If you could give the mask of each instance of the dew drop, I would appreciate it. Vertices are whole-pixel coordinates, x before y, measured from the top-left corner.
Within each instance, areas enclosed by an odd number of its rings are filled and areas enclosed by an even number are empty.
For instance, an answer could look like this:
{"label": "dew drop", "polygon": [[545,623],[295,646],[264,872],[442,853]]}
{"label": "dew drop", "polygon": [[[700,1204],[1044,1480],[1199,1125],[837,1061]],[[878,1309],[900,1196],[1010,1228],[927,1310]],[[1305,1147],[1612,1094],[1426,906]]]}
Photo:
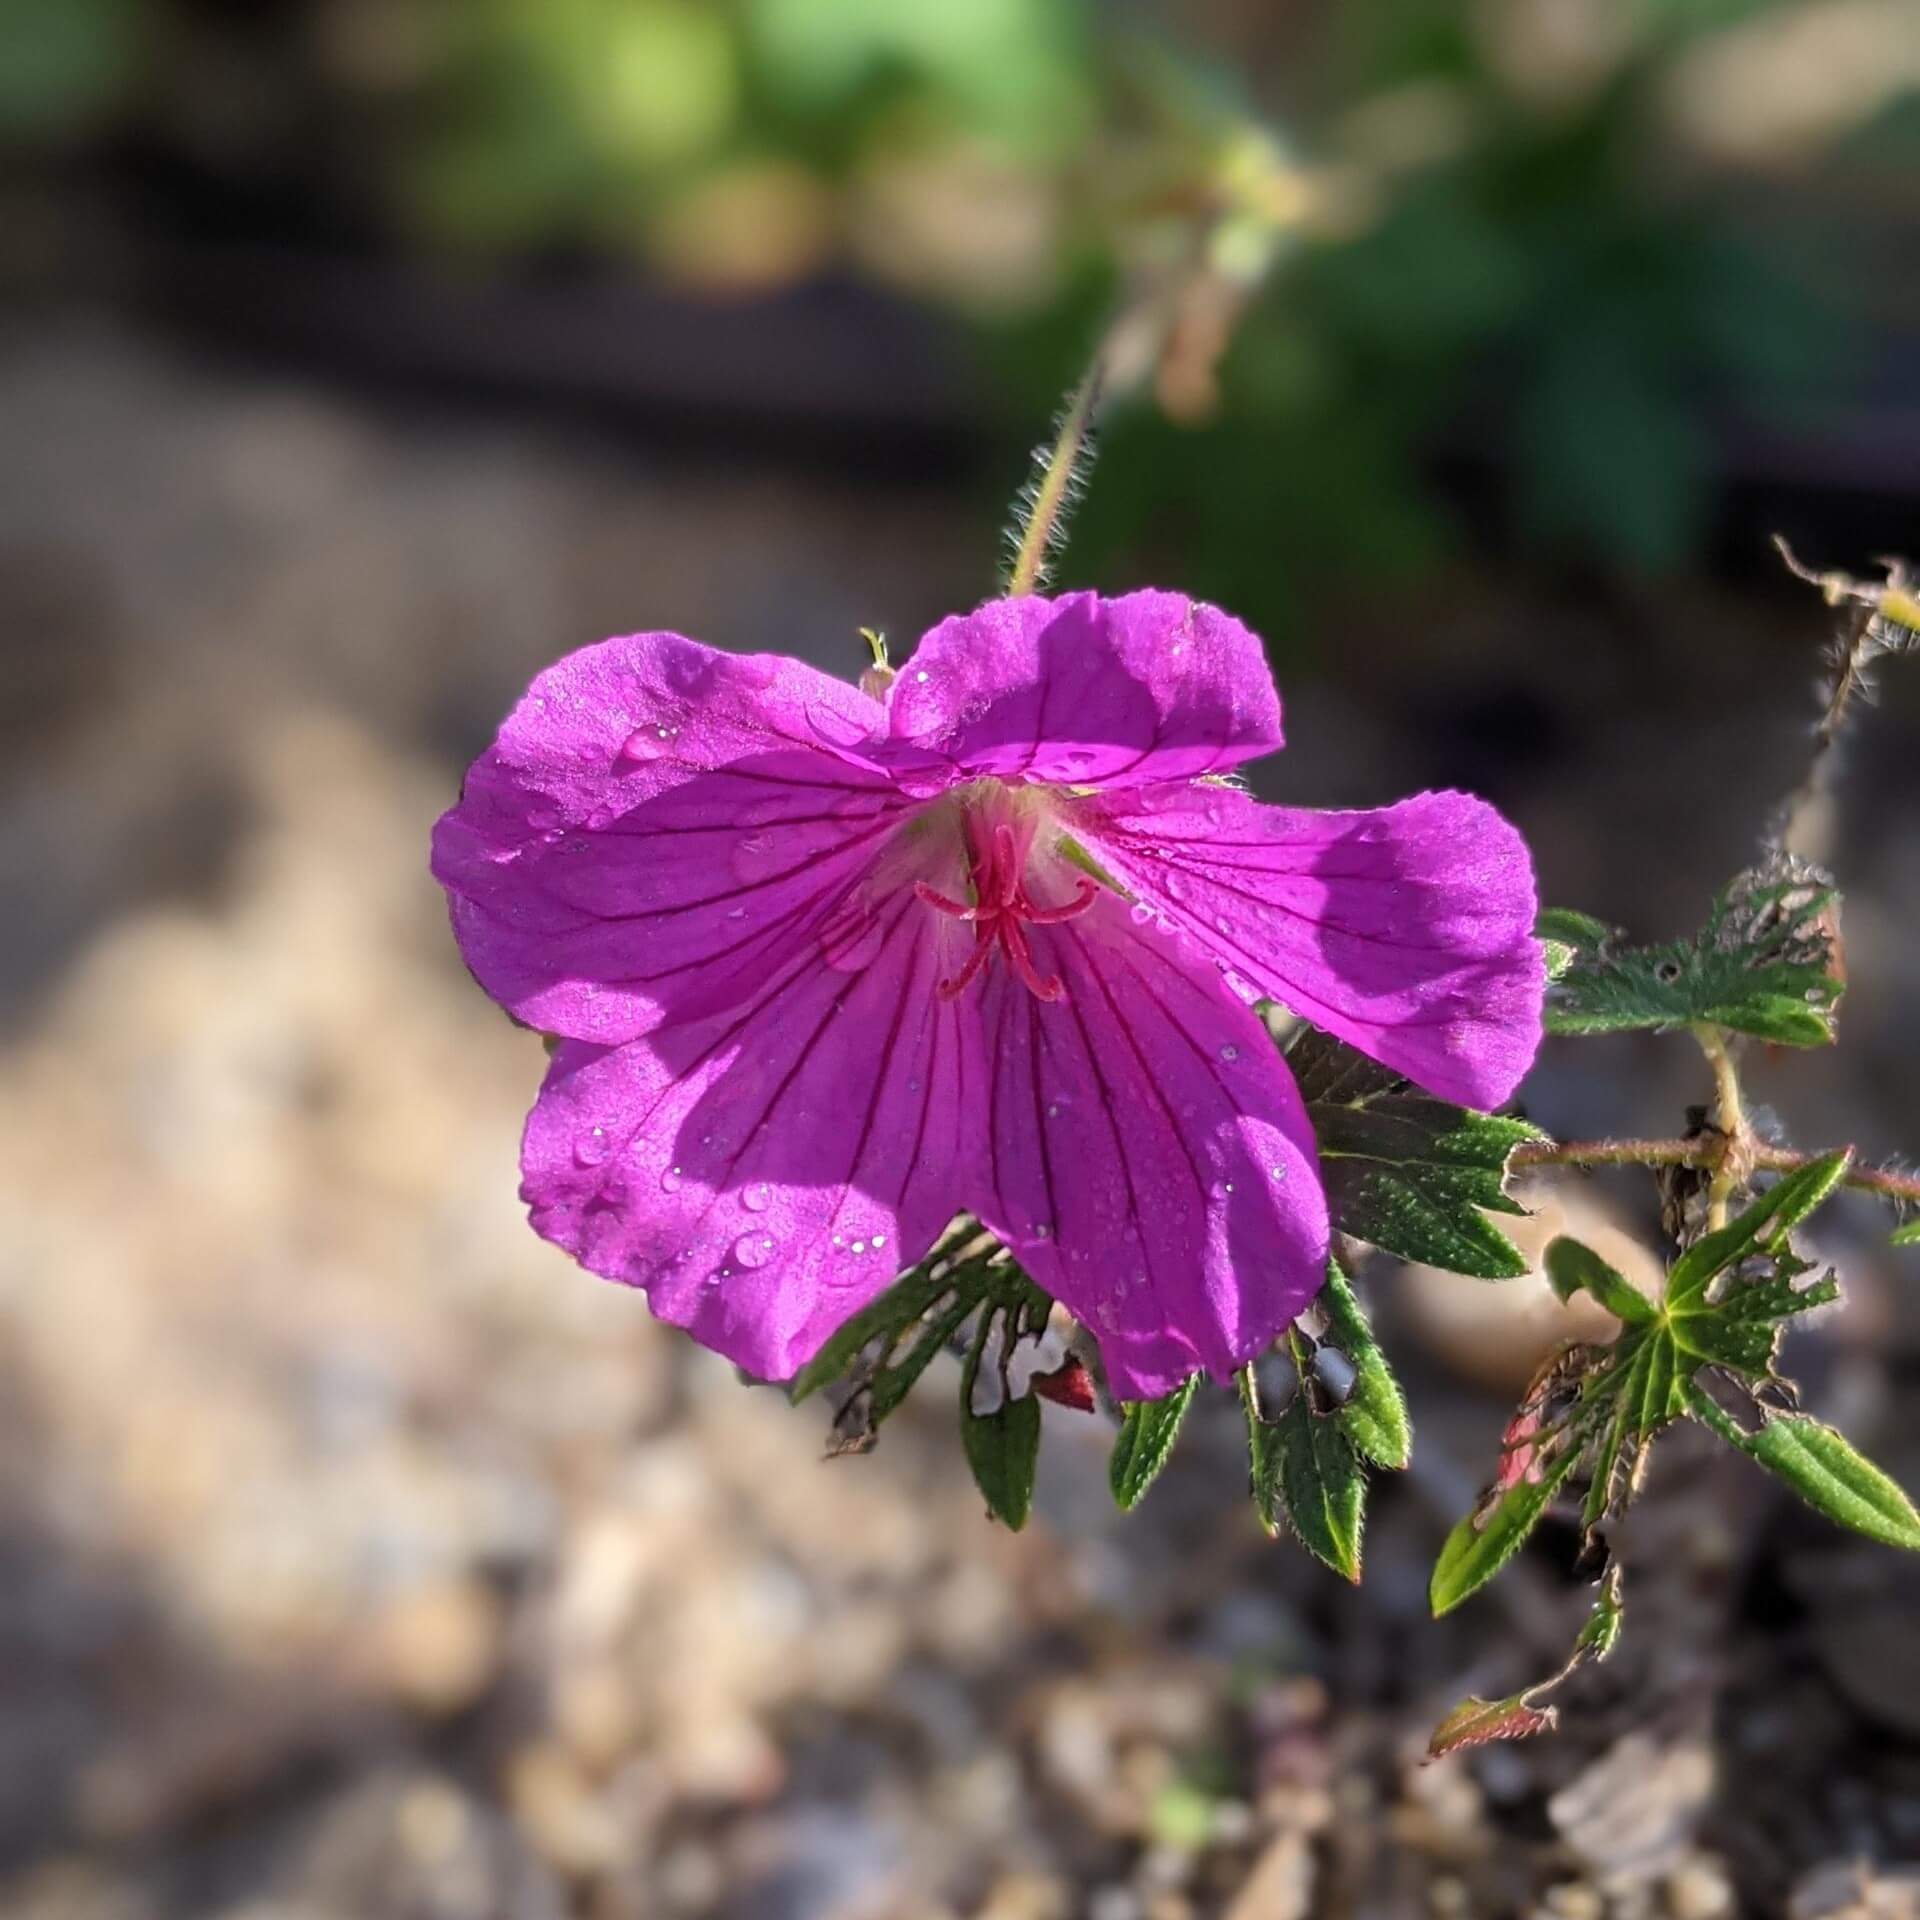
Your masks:
{"label": "dew drop", "polygon": [[1046,1222],[1041,1222],[1036,1224],[1033,1230],[1035,1238],[1043,1242],[1051,1239],[1053,1230],[1051,1224]]}
{"label": "dew drop", "polygon": [[628,735],[620,750],[619,757],[623,761],[639,764],[671,757],[671,748],[678,731],[654,724],[640,726]]}
{"label": "dew drop", "polygon": [[877,1250],[883,1249],[886,1241],[885,1234],[877,1233],[872,1236],[871,1244]]}
{"label": "dew drop", "polygon": [[856,1255],[863,1255],[866,1250],[866,1241],[858,1239],[851,1243],[850,1251]]}
{"label": "dew drop", "polygon": [[775,1242],[769,1235],[749,1233],[740,1237],[733,1246],[733,1257],[741,1268],[751,1270],[762,1266],[774,1250]]}
{"label": "dew drop", "polygon": [[1057,1119],[1061,1111],[1061,1103],[1056,1101],[1049,1104],[1046,1109],[1046,1114],[1049,1119]]}
{"label": "dew drop", "polygon": [[917,670],[914,676],[916,683],[925,684],[930,678],[929,673],[925,670]]}
{"label": "dew drop", "polygon": [[660,1178],[660,1184],[663,1190],[671,1193],[678,1191],[682,1183],[682,1170],[677,1166],[672,1166],[663,1172]]}
{"label": "dew drop", "polygon": [[1136,901],[1130,909],[1130,918],[1135,925],[1144,925],[1155,919],[1155,909],[1147,903]]}
{"label": "dew drop", "polygon": [[596,1126],[574,1142],[574,1157],[581,1167],[591,1167],[603,1163],[609,1154],[609,1142],[604,1128]]}
{"label": "dew drop", "polygon": [[1167,874],[1164,883],[1164,889],[1168,896],[1177,901],[1185,899],[1188,891],[1188,882],[1179,872]]}
{"label": "dew drop", "polygon": [[764,1183],[757,1182],[748,1186],[741,1195],[742,1206],[755,1213],[765,1211],[770,1201],[770,1188]]}
{"label": "dew drop", "polygon": [[1222,1062],[1229,1063],[1236,1061],[1239,1056],[1239,1050],[1236,1045],[1229,1043],[1221,1046],[1218,1051],[1218,1056]]}
{"label": "dew drop", "polygon": [[1277,1181],[1284,1181],[1287,1176],[1287,1170],[1284,1164],[1275,1163],[1269,1170],[1270,1176]]}
{"label": "dew drop", "polygon": [[728,911],[726,918],[730,921],[738,921],[747,917],[747,909],[743,906],[738,906]]}

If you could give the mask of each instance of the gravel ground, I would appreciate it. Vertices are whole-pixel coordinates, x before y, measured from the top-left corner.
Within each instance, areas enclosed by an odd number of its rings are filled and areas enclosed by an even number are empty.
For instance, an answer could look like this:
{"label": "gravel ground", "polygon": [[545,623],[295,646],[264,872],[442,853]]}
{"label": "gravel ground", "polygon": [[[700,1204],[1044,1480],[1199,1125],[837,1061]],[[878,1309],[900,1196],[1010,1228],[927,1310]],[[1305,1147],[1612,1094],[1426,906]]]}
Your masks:
{"label": "gravel ground", "polygon": [[[1099,1422],[1051,1411],[1034,1522],[1016,1537],[986,1521],[961,1464],[942,1370],[866,1459],[823,1460],[828,1409],[754,1389],[533,1238],[514,1199],[516,1133],[542,1058],[464,979],[423,865],[427,825],[527,673],[564,646],[644,622],[855,667],[857,624],[911,631],[977,592],[973,522],[936,490],[663,456],[207,368],[86,319],[16,333],[0,374],[0,673],[0,872],[14,906],[0,960],[0,1911],[21,1920],[437,1920],[721,1915],[754,1920],[1289,1920],[1289,1916],[1897,1915],[1919,1911],[1920,1691],[1913,1570],[1781,1507],[1743,1466],[1674,1442],[1628,1535],[1628,1644],[1572,1690],[1558,1739],[1421,1766],[1427,1728],[1464,1691],[1500,1692],[1554,1666],[1584,1605],[1559,1533],[1443,1626],[1423,1608],[1431,1552],[1490,1467],[1505,1386],[1560,1329],[1539,1289],[1375,1271],[1370,1287],[1414,1395],[1418,1465],[1376,1495],[1365,1586],[1354,1593],[1254,1527],[1230,1406],[1204,1405],[1165,1479],[1129,1520],[1111,1511]],[[1532,832],[1558,897],[1672,932],[1739,855],[1801,716],[1803,608],[1703,595],[1631,609],[1509,603],[1461,581],[1409,619],[1352,627],[1290,706],[1289,794],[1373,800],[1432,779],[1482,779]],[[1863,805],[1834,826],[1852,862],[1850,1045],[1829,1061],[1756,1063],[1754,1083],[1807,1127],[1877,1147],[1920,1136],[1900,1007],[1916,972],[1900,937],[1920,888],[1911,699],[1897,697],[1855,770]],[[1915,1322],[1855,1213],[1830,1228],[1855,1290],[1799,1356],[1813,1399],[1920,1487],[1920,1438],[1893,1414],[1915,1364]],[[1685,1054],[1623,1041],[1606,1060],[1547,1057],[1532,1094],[1548,1125],[1666,1124],[1694,1091]],[[1557,1202],[1642,1229],[1639,1189],[1583,1184]]]}

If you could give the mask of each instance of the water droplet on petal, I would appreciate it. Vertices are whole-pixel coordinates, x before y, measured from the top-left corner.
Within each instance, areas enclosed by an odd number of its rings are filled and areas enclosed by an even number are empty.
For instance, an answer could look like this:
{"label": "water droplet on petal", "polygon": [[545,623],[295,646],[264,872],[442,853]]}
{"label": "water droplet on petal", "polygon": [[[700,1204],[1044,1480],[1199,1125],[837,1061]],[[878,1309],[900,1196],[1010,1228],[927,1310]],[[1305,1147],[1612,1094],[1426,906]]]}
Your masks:
{"label": "water droplet on petal", "polygon": [[582,1167],[591,1167],[601,1164],[607,1157],[610,1149],[605,1129],[596,1125],[587,1133],[577,1139],[574,1146],[574,1157]]}
{"label": "water droplet on petal", "polygon": [[877,1233],[872,1236],[871,1244],[877,1250],[884,1248],[886,1240],[885,1234]]}
{"label": "water droplet on petal", "polygon": [[660,1178],[660,1184],[663,1190],[671,1193],[678,1191],[682,1183],[682,1170],[677,1166],[672,1166],[663,1172]]}
{"label": "water droplet on petal", "polygon": [[748,1186],[741,1195],[742,1206],[753,1212],[761,1212],[766,1210],[770,1201],[770,1189],[765,1183],[757,1182]]}
{"label": "water droplet on petal", "polygon": [[856,1255],[864,1254],[866,1250],[866,1241],[857,1238],[851,1245],[850,1251]]}
{"label": "water droplet on petal", "polygon": [[1156,918],[1156,910],[1148,903],[1136,901],[1130,908],[1130,918],[1135,925],[1145,925]]}
{"label": "water droplet on petal", "polygon": [[926,670],[917,670],[914,676],[916,683],[923,684],[927,683],[930,677]]}
{"label": "water droplet on petal", "polygon": [[740,1237],[733,1246],[733,1257],[740,1267],[751,1270],[763,1265],[774,1250],[775,1242],[769,1235],[749,1233]]}
{"label": "water droplet on petal", "polygon": [[1287,1170],[1284,1164],[1275,1163],[1269,1170],[1270,1176],[1277,1181],[1283,1181],[1287,1176]]}
{"label": "water droplet on petal", "polygon": [[1033,1230],[1035,1238],[1041,1241],[1046,1241],[1051,1239],[1053,1229],[1050,1223],[1042,1222],[1036,1224]]}
{"label": "water droplet on petal", "polygon": [[1239,1050],[1236,1045],[1229,1043],[1221,1046],[1218,1051],[1218,1056],[1222,1062],[1231,1063],[1237,1060],[1239,1056]]}
{"label": "water droplet on petal", "polygon": [[1164,881],[1164,889],[1168,896],[1177,901],[1185,899],[1188,891],[1188,883],[1183,875],[1176,871],[1167,875]]}
{"label": "water droplet on petal", "polygon": [[620,761],[640,764],[672,757],[672,746],[679,730],[651,723],[636,728],[626,739],[619,752]]}

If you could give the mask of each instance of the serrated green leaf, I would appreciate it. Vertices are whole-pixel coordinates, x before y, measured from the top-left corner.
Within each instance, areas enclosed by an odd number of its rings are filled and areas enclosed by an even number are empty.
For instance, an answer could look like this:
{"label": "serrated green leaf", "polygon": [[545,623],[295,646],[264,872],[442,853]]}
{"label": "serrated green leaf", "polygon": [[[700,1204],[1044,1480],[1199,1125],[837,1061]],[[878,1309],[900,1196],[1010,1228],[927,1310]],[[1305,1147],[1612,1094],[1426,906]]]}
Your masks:
{"label": "serrated green leaf", "polygon": [[796,1403],[833,1381],[844,1381],[849,1388],[837,1411],[830,1451],[864,1450],[872,1445],[881,1424],[898,1408],[941,1350],[957,1339],[968,1321],[978,1314],[980,1335],[998,1318],[1004,1323],[1007,1344],[1044,1329],[1052,1303],[1026,1277],[993,1235],[968,1216],[960,1216],[925,1258],[838,1330],[790,1384],[789,1394]]}
{"label": "serrated green leaf", "polygon": [[1525,1122],[1476,1113],[1436,1100],[1331,1036],[1302,1025],[1286,1051],[1314,1127],[1329,1205],[1338,1229],[1398,1256],[1485,1279],[1513,1278],[1527,1272],[1527,1262],[1510,1240],[1485,1218],[1486,1209],[1520,1216],[1525,1210],[1504,1191],[1511,1154],[1521,1143],[1545,1137]]}
{"label": "serrated green leaf", "polygon": [[1726,1227],[1703,1237],[1682,1254],[1668,1275],[1665,1297],[1670,1308],[1685,1306],[1704,1293],[1711,1281],[1720,1273],[1756,1252],[1773,1250],[1783,1245],[1790,1230],[1804,1220],[1842,1184],[1851,1161],[1851,1149],[1841,1149],[1785,1176]]}
{"label": "serrated green leaf", "polygon": [[1604,1661],[1617,1645],[1624,1621],[1623,1582],[1619,1564],[1615,1563],[1609,1566],[1601,1583],[1588,1617],[1575,1641],[1571,1664],[1587,1660]]}
{"label": "serrated green leaf", "polygon": [[1799,863],[1778,863],[1739,877],[1715,900],[1706,925],[1694,939],[1646,947],[1625,946],[1573,926],[1582,916],[1543,915],[1555,925],[1549,936],[1577,947],[1575,960],[1549,988],[1545,1012],[1547,1031],[1573,1035],[1710,1024],[1789,1046],[1828,1044],[1844,983],[1834,977],[1832,921],[1839,897],[1826,877]]}
{"label": "serrated green leaf", "polygon": [[1655,1319],[1655,1308],[1620,1274],[1591,1249],[1575,1239],[1561,1235],[1547,1246],[1544,1263],[1549,1281],[1564,1302],[1583,1289],[1625,1325],[1644,1325]]}
{"label": "serrated green leaf", "polygon": [[1920,1552],[1920,1513],[1897,1483],[1860,1453],[1838,1431],[1806,1415],[1770,1412],[1754,1432],[1744,1432],[1705,1392],[1695,1388],[1690,1409],[1722,1437],[1784,1480],[1805,1502],[1839,1524],[1881,1543]]}
{"label": "serrated green leaf", "polygon": [[[968,1312],[987,1296],[988,1281],[985,1269],[996,1245],[977,1223],[963,1216],[948,1229],[924,1260],[903,1274],[885,1291],[838,1329],[790,1383],[789,1396],[796,1405],[824,1386],[842,1377],[869,1344],[886,1339],[890,1355],[902,1338],[919,1330],[931,1309],[941,1300],[965,1301]],[[930,1352],[918,1362],[921,1369],[931,1357]]]}
{"label": "serrated green leaf", "polygon": [[1460,1520],[1444,1542],[1431,1575],[1429,1598],[1434,1617],[1445,1615],[1485,1584],[1519,1549],[1574,1468],[1583,1449],[1570,1442],[1540,1470],[1537,1478],[1520,1480],[1489,1503]]}
{"label": "serrated green leaf", "polygon": [[1889,1237],[1888,1245],[1898,1247],[1920,1243],[1920,1217],[1907,1222],[1895,1229]]}
{"label": "serrated green leaf", "polygon": [[971,1342],[962,1375],[959,1401],[963,1447],[971,1471],[992,1515],[1016,1532],[1023,1527],[1030,1511],[1041,1429],[1039,1400],[1030,1394],[1017,1399],[1007,1396],[991,1414],[976,1414],[973,1410],[974,1390],[996,1315],[984,1313]]}
{"label": "serrated green leaf", "polygon": [[1542,909],[1538,915],[1533,930],[1536,939],[1564,945],[1577,952],[1595,950],[1616,936],[1616,930],[1597,918],[1567,909]]}
{"label": "serrated green leaf", "polygon": [[[1250,1368],[1239,1376],[1248,1430],[1253,1498],[1266,1531],[1276,1534],[1284,1523],[1313,1555],[1348,1581],[1359,1582],[1366,1487],[1364,1469],[1335,1417],[1314,1412],[1305,1379],[1277,1419],[1264,1418]],[[1294,1350],[1296,1370],[1302,1368],[1303,1354]]]}
{"label": "serrated green leaf", "polygon": [[1116,1504],[1124,1511],[1135,1506],[1161,1470],[1171,1452],[1199,1383],[1197,1374],[1172,1393],[1156,1401],[1124,1404],[1121,1426],[1110,1457],[1110,1483]]}
{"label": "serrated green leaf", "polygon": [[1404,1395],[1338,1262],[1331,1261],[1320,1302],[1327,1317],[1331,1341],[1353,1364],[1356,1376],[1347,1397],[1335,1415],[1356,1453],[1385,1468],[1404,1469],[1411,1456],[1411,1434]]}

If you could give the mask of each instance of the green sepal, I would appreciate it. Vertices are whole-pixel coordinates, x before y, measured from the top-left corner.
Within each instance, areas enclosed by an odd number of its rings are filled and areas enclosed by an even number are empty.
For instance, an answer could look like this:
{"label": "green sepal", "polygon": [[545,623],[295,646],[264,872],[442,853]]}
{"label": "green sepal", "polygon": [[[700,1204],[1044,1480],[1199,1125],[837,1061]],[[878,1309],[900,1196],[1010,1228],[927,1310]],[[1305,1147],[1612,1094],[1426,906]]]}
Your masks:
{"label": "green sepal", "polygon": [[1284,1524],[1314,1556],[1349,1582],[1359,1582],[1366,1489],[1365,1471],[1335,1413],[1317,1413],[1306,1377],[1306,1350],[1291,1331],[1286,1342],[1301,1382],[1285,1409],[1273,1420],[1264,1415],[1251,1368],[1242,1369],[1238,1379],[1247,1422],[1253,1498],[1264,1528],[1277,1534]]}
{"label": "green sepal", "polygon": [[1318,1299],[1328,1321],[1329,1340],[1351,1361],[1356,1371],[1352,1387],[1335,1415],[1356,1453],[1384,1468],[1405,1469],[1411,1456],[1411,1429],[1404,1395],[1338,1262],[1329,1260],[1326,1285]]}
{"label": "green sepal", "polygon": [[1196,1374],[1171,1393],[1155,1401],[1123,1403],[1121,1426],[1110,1456],[1109,1477],[1115,1503],[1124,1511],[1134,1507],[1160,1472],[1172,1450],[1200,1381]]}
{"label": "green sepal", "polygon": [[1016,1399],[1003,1389],[1002,1403],[990,1414],[973,1412],[973,1394],[996,1315],[991,1311],[982,1315],[969,1347],[961,1379],[959,1402],[963,1446],[972,1475],[993,1516],[1017,1532],[1024,1526],[1031,1507],[1041,1429],[1039,1398],[1031,1393]]}

